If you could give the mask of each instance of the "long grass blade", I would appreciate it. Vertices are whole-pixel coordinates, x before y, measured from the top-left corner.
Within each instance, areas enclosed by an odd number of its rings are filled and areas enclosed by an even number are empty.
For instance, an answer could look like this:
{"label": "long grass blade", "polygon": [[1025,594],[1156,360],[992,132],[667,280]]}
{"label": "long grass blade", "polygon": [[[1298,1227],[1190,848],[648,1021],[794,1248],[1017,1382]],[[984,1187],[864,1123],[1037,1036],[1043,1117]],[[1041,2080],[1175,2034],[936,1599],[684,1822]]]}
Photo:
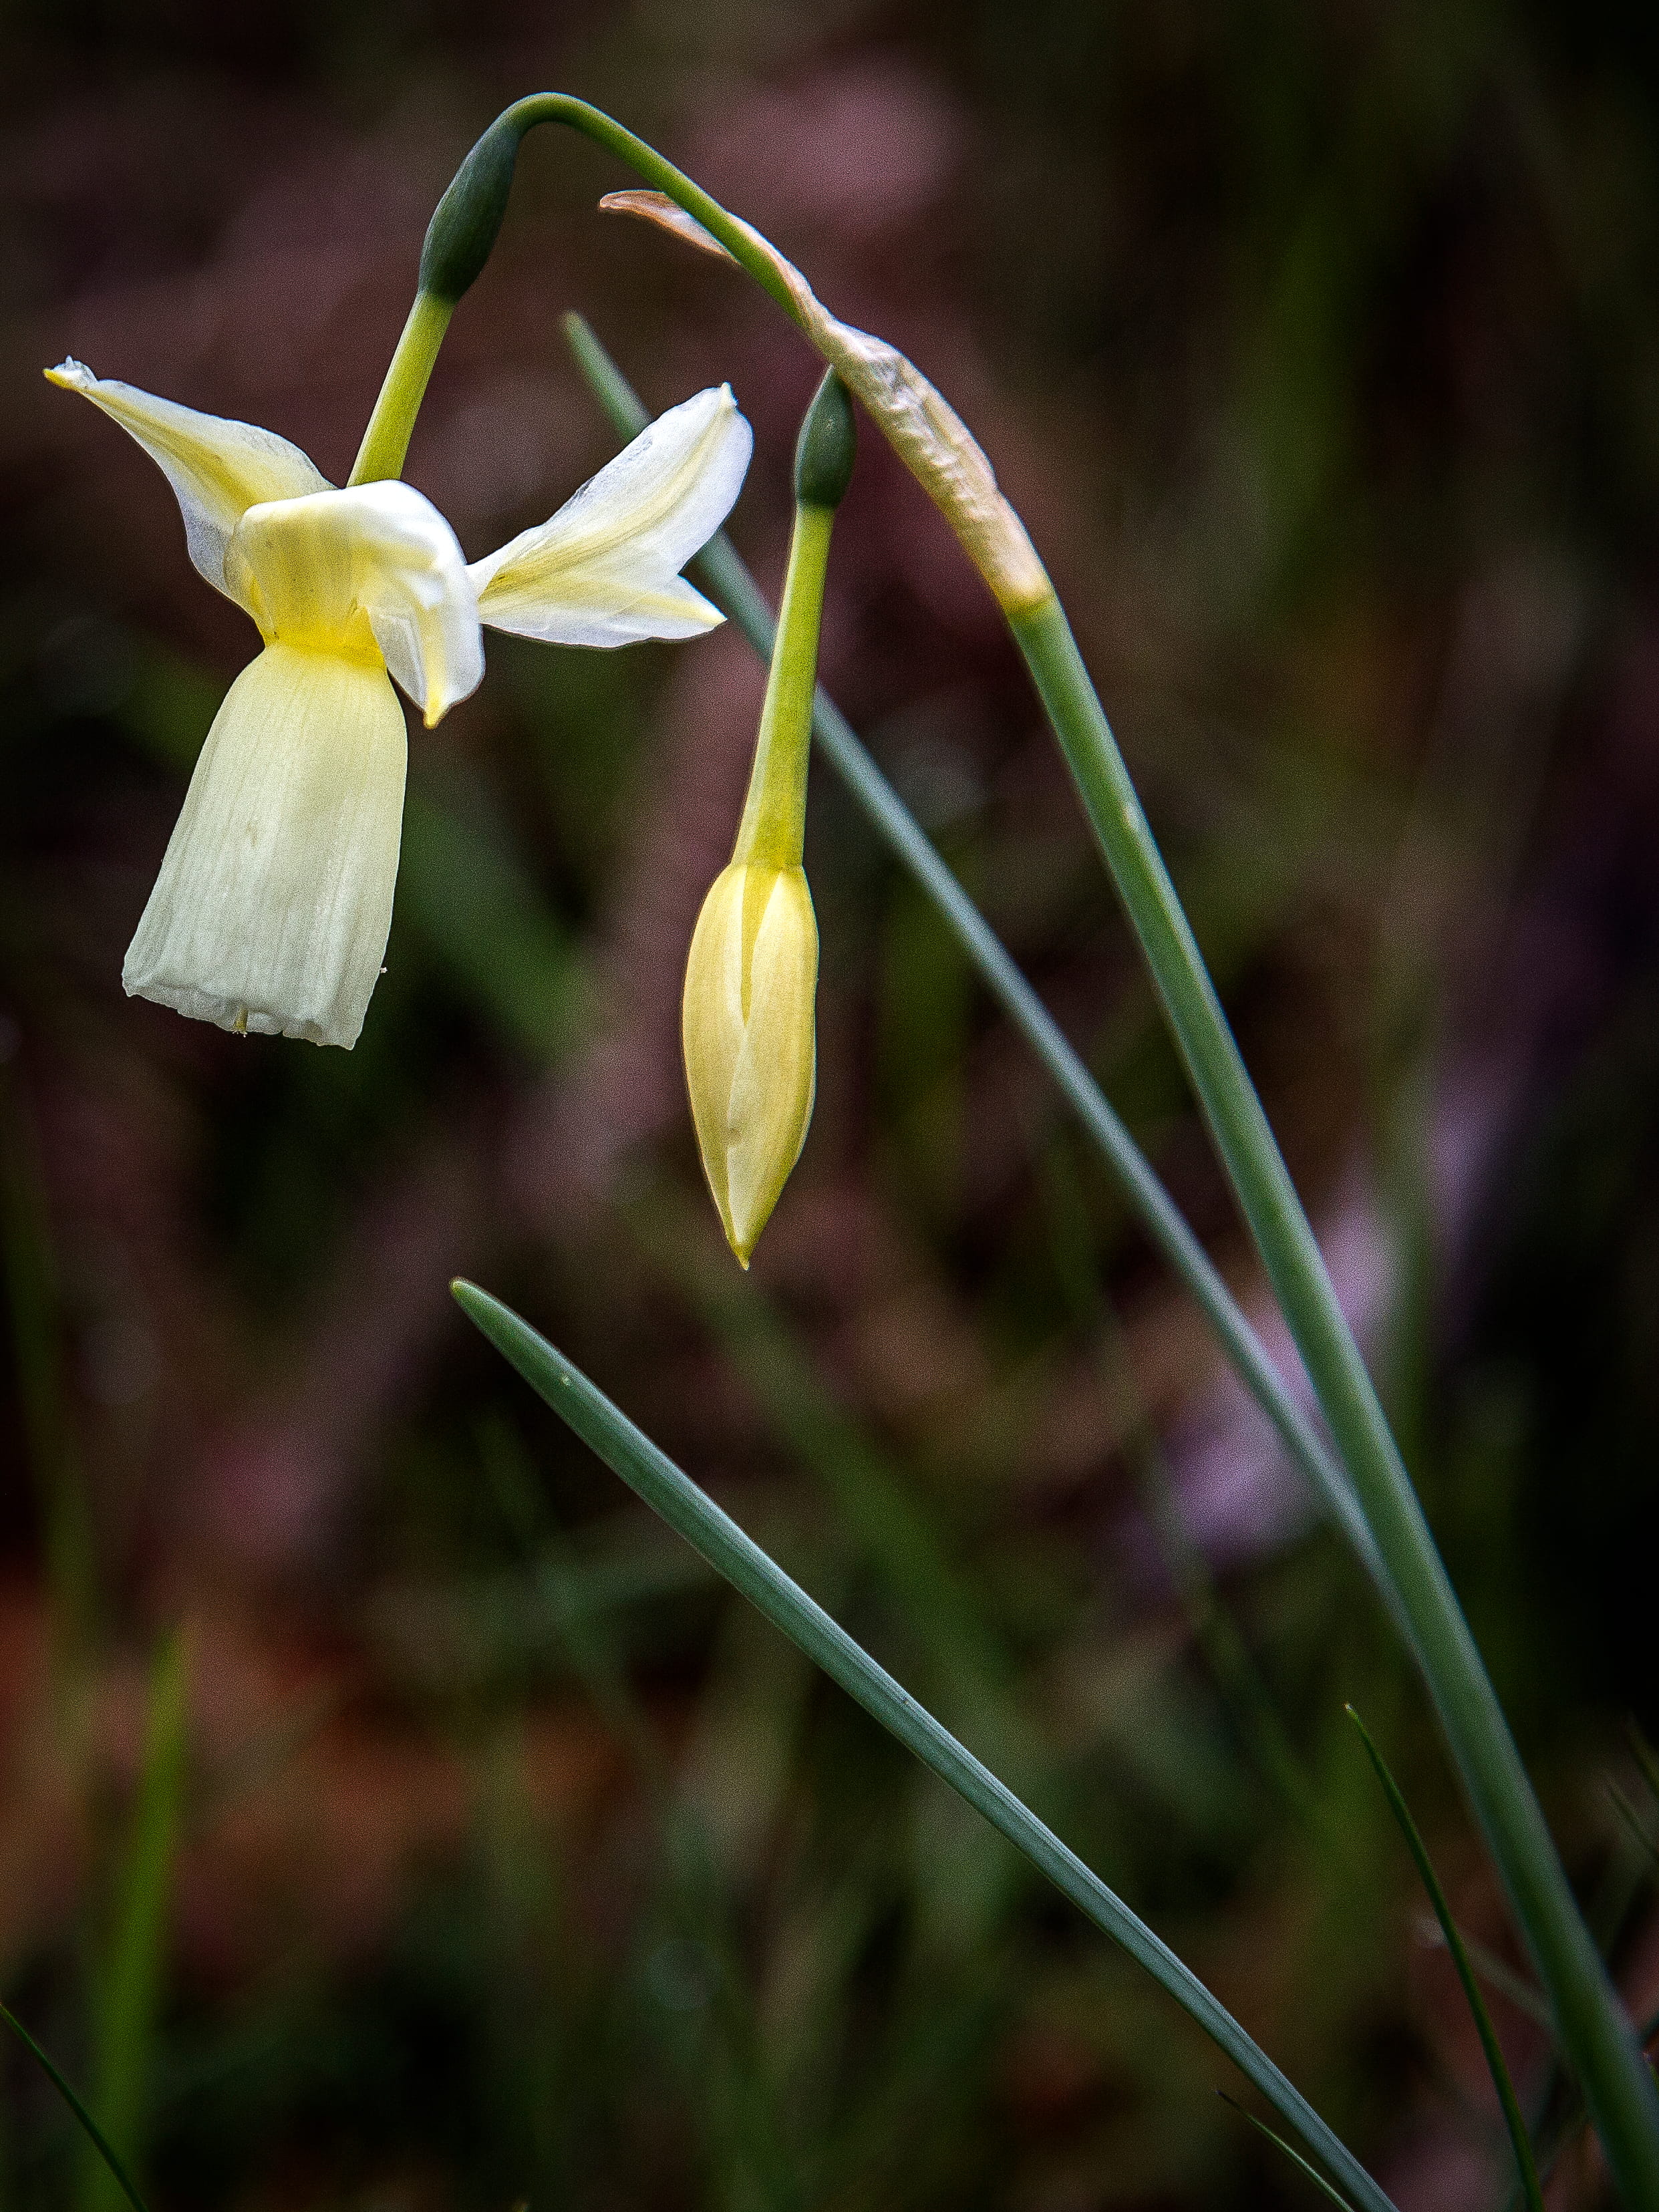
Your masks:
{"label": "long grass blade", "polygon": [[[1576,2094],[1539,2134],[1537,2160],[1541,2181],[1547,2184],[1556,2165],[1589,2118],[1583,2096]],[[1635,2032],[1638,2047],[1647,2055],[1659,2037],[1659,2009],[1654,2010],[1639,2023]],[[1504,2212],[1522,2212],[1522,2200],[1519,2190],[1512,2195]]]}
{"label": "long grass blade", "polygon": [[0,2002],[0,2019],[14,2033],[52,2082],[135,2212],[148,2212],[148,2208],[112,2147],[73,2087],[37,2041],[8,2007]]}
{"label": "long grass blade", "polygon": [[472,1284],[458,1280],[452,1288],[462,1310],[538,1393],[624,1482],[875,1719],[1003,1833],[1094,1923],[1149,1972],[1224,2052],[1367,2212],[1391,2212],[1390,2200],[1297,2089],[1188,1968],[1102,1881],[828,1615],[578,1370],[509,1309]]}
{"label": "long grass blade", "polygon": [[1225,2092],[1217,2092],[1221,2100],[1294,2163],[1324,2196],[1345,2212],[1354,2212],[1349,2202],[1310,2162],[1279,2133]]}
{"label": "long grass blade", "polygon": [[1399,1625],[1435,1705],[1446,1741],[1553,2010],[1559,2038],[1583,2083],[1619,2186],[1631,2207],[1659,2206],[1659,2086],[1636,2047],[1616,1993],[1583,1919],[1520,1754],[1298,1196],[1060,603],[1054,595],[1008,619],[1073,775],[1224,1168],[1384,1565],[1378,1588],[1397,1594]]}
{"label": "long grass blade", "polygon": [[1431,1900],[1469,2006],[1504,2117],[1526,2203],[1532,2212],[1543,2212],[1543,2201],[1533,2147],[1503,2052],[1467,1948],[1417,1826],[1387,1764],[1356,1710],[1350,1705],[1345,1708],[1359,1735]]}

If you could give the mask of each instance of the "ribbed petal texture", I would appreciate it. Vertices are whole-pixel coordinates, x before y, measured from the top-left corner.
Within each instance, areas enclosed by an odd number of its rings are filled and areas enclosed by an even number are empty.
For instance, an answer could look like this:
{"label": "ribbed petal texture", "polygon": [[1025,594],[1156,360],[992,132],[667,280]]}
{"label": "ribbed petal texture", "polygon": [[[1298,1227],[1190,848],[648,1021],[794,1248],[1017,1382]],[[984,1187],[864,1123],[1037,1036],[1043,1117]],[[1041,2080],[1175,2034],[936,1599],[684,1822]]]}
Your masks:
{"label": "ribbed petal texture", "polygon": [[210,731],[123,970],[125,989],[228,1029],[280,1034],[350,1048],[358,1036],[385,952],[399,850],[406,755],[404,714],[382,667],[275,642],[233,684]]}

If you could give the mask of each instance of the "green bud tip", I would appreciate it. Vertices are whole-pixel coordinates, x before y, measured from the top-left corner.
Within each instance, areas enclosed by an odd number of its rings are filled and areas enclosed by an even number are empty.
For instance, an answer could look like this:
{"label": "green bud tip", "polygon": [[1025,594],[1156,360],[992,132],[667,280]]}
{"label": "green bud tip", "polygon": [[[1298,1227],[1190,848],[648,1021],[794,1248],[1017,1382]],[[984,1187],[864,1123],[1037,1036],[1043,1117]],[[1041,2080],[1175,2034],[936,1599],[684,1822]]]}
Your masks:
{"label": "green bud tip", "polygon": [[514,118],[510,111],[486,131],[469,153],[440,202],[428,225],[420,261],[419,289],[452,307],[478,276],[488,259],[503,222],[525,124]]}
{"label": "green bud tip", "polygon": [[833,368],[826,371],[804,419],[796,447],[794,483],[796,501],[801,505],[833,508],[839,504],[848,485],[855,456],[855,422],[850,394]]}

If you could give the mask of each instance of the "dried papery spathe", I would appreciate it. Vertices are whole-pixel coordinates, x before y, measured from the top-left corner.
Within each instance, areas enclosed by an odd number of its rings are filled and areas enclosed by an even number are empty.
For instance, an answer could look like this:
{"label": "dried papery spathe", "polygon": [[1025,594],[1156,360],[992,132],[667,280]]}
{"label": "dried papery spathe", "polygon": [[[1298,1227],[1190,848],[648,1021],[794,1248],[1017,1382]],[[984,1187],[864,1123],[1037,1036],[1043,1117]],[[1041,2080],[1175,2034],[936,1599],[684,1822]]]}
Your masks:
{"label": "dried papery spathe", "polygon": [[[1019,516],[999,488],[990,461],[953,408],[908,358],[890,343],[835,317],[821,302],[804,276],[763,234],[738,216],[726,216],[780,278],[804,333],[877,422],[890,442],[939,507],[1006,612],[1015,613],[1038,606],[1053,598],[1053,587]],[[632,189],[605,195],[601,208],[641,216],[704,251],[730,260],[728,250],[690,214],[661,191]]]}

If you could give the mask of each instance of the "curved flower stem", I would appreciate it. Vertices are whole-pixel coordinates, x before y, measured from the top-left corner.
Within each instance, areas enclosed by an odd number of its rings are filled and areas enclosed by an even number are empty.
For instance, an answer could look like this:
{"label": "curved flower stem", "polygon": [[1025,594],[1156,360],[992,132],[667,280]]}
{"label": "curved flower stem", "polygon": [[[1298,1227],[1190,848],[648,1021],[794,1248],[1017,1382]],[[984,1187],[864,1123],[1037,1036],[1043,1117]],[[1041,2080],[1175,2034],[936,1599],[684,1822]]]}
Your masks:
{"label": "curved flower stem", "polygon": [[1468,1798],[1489,1845],[1626,2203],[1659,2207],[1659,2092],[1580,1915],[1522,1763],[1273,1136],[1057,598],[1010,623],[1063,748],[1231,1180],[1412,1630],[1412,1642]]}
{"label": "curved flower stem", "polygon": [[1198,1978],[1104,1882],[775,1563],[744,1531],[577,1369],[512,1310],[468,1281],[457,1279],[451,1290],[465,1315],[546,1402],[636,1494],[788,1638],[935,1774],[976,1809],[1100,1929],[1155,1978],[1249,2080],[1366,2212],[1394,2212],[1390,2199],[1293,2085]]}
{"label": "curved flower stem", "polygon": [[435,358],[455,304],[482,269],[504,214],[519,144],[527,131],[541,123],[562,122],[602,144],[693,216],[798,323],[802,319],[787,284],[745,227],[646,143],[599,110],[574,96],[546,93],[527,96],[504,111],[472,149],[434,215],[422,255],[419,289],[348,482],[351,484],[398,477]]}
{"label": "curved flower stem", "polygon": [[518,147],[529,130],[545,123],[565,124],[605,148],[692,217],[799,324],[802,319],[792,290],[756,234],[652,147],[601,110],[573,95],[546,92],[526,95],[503,111],[469,154],[435,213],[422,256],[420,289],[449,298],[452,304],[480,270],[504,213]]}
{"label": "curved flower stem", "polygon": [[[1224,1352],[1328,1513],[1349,1540],[1403,1632],[1408,1631],[1343,1469],[1293,1396],[1234,1295],[1076,1049],[840,710],[820,686],[814,692],[811,727],[820,747],[880,836],[929,897],[981,981],[1042,1063],[1115,1174],[1130,1206],[1198,1304]],[[724,531],[711,538],[690,565],[699,580],[769,666],[777,623],[770,605]],[[583,317],[572,312],[563,318],[564,332],[580,368],[623,443],[637,435],[651,418],[647,409]]]}
{"label": "curved flower stem", "polygon": [[[1358,1515],[1346,1480],[1328,1488],[1279,1418],[1283,1388],[1241,1314],[1235,1331],[1229,1295],[1206,1296],[1207,1261],[1111,1110],[1057,1033],[1045,1036],[1046,1015],[994,937],[914,823],[911,864],[958,915],[963,941],[1052,1068],[1118,1168],[1138,1209],[1199,1295],[1230,1356],[1336,1511],[1411,1647],[1551,2005],[1564,2049],[1577,2073],[1627,2202],[1659,2206],[1659,2096],[1572,1897],[1535,1796],[1279,1151],[1057,597],[1008,617],[1075,778],[1262,1260],[1358,1494]],[[896,798],[870,809],[878,822],[897,830]],[[879,773],[860,747],[854,788]]]}
{"label": "curved flower stem", "polygon": [[697,223],[769,293],[841,373],[940,507],[996,592],[1065,751],[1224,1164],[1411,1630],[1410,1640],[1468,1796],[1503,1880],[1621,2192],[1630,2206],[1659,2212],[1659,2092],[1578,1911],[1534,1792],[1292,1185],[1060,604],[980,452],[945,403],[893,349],[833,319],[774,248],[634,134],[585,101],[549,92],[509,107],[472,149],[434,215],[422,253],[421,290],[452,305],[482,269],[504,213],[519,143],[539,122],[561,121],[603,144]]}

